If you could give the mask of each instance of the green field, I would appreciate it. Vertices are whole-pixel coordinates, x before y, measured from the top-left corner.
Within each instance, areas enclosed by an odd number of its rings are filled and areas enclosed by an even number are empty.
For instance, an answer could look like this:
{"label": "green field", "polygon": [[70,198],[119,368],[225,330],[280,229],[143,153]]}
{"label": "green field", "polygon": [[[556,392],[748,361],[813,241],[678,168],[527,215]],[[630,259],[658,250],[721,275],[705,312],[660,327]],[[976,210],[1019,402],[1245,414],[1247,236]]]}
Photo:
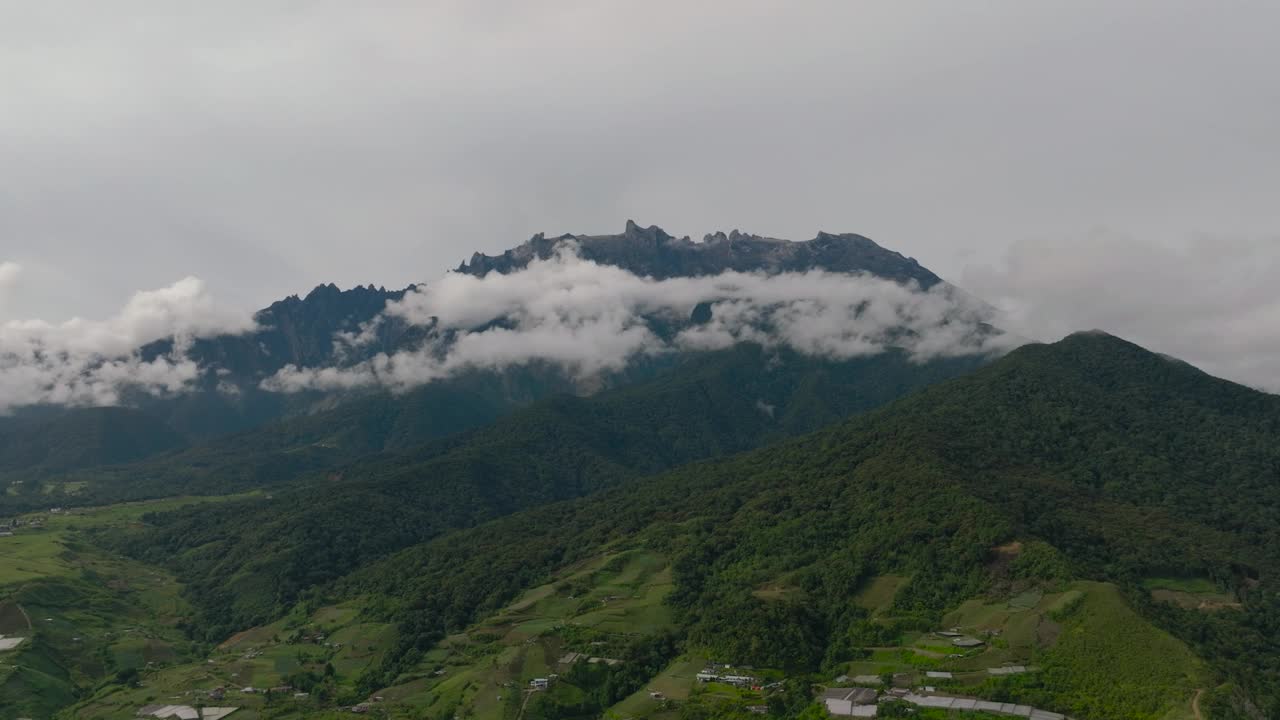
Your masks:
{"label": "green field", "polygon": [[20,518],[23,522],[13,536],[0,538],[0,634],[26,638],[17,648],[0,654],[0,714],[43,716],[75,700],[77,694],[115,673],[160,668],[193,658],[198,652],[177,626],[191,611],[181,594],[181,585],[167,572],[99,549],[88,533],[129,526],[147,512],[204,501],[200,498],[177,498],[163,501],[81,509],[71,513],[33,513]]}
{"label": "green field", "polygon": [[[353,683],[366,668],[377,661],[394,639],[394,629],[384,624],[359,622],[360,607],[351,604],[319,608],[309,616],[292,615],[273,624],[238,633],[201,658],[190,658],[186,663],[149,668],[140,688],[107,687],[76,706],[69,715],[79,718],[128,718],[143,704],[161,701],[192,704],[213,688],[222,687],[230,690],[221,704],[238,706],[247,711],[235,717],[257,717],[256,712],[270,710],[271,717],[314,717],[318,711],[317,702],[325,700],[361,701],[364,696],[353,693]],[[300,681],[295,678],[310,672],[317,679],[325,677],[327,665],[335,669],[332,679],[312,686],[293,688],[312,692],[308,699],[293,699],[293,690],[270,696],[260,693],[244,693],[237,690],[250,687],[261,690]]]}
{"label": "green field", "polygon": [[891,607],[894,598],[900,588],[907,583],[908,578],[894,575],[882,575],[874,578],[867,587],[860,591],[854,599],[855,604],[874,613],[883,613]]}
{"label": "green field", "polygon": [[1242,605],[1235,596],[1220,589],[1211,581],[1205,578],[1148,578],[1143,581],[1143,586],[1150,592],[1153,599],[1174,604],[1184,608],[1212,611],[1227,609],[1239,609]]}
{"label": "green field", "polygon": [[9,537],[0,538],[0,581],[7,586],[45,578],[71,575],[75,570],[75,566],[61,557],[65,549],[61,543],[62,534],[54,531],[32,530]]}

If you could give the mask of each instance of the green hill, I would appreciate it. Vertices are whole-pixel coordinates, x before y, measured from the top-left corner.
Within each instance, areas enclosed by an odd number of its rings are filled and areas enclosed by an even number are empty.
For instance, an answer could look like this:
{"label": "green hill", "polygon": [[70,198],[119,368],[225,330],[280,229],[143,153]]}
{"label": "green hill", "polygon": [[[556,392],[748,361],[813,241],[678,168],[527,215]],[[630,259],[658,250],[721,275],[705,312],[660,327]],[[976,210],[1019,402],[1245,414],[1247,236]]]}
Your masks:
{"label": "green hill", "polygon": [[[466,527],[537,505],[573,498],[692,461],[731,454],[813,429],[879,405],[923,385],[958,374],[981,361],[971,358],[945,360],[919,365],[898,352],[836,363],[747,345],[736,349],[699,357],[654,380],[587,398],[564,396],[537,403],[484,428],[408,450],[316,469],[270,499],[260,498],[152,518],[156,529],[127,541],[134,552],[177,569],[192,586],[194,602],[205,611],[203,626],[212,637],[277,617],[308,588],[330,582],[367,563],[451,529]],[[208,479],[177,485],[185,492],[226,492],[255,486],[251,479],[215,472]],[[336,435],[356,432],[349,423],[326,426]],[[252,467],[257,474],[274,467],[264,461]]]}
{"label": "green hill", "polygon": [[[390,684],[421,662],[423,649],[474,622],[561,568],[613,546],[641,547],[671,558],[674,586],[667,600],[688,646],[734,662],[811,673],[860,658],[869,646],[901,644],[909,633],[935,629],[946,613],[974,597],[1000,597],[1020,588],[1048,591],[1073,578],[1111,582],[1122,594],[1104,597],[1109,606],[1136,612],[1190,644],[1216,674],[1203,702],[1212,717],[1237,717],[1230,708],[1249,707],[1230,688],[1241,688],[1264,713],[1277,709],[1280,650],[1276,640],[1280,493],[1280,399],[1222,381],[1109,336],[1087,333],[1052,345],[1027,347],[969,376],[938,385],[830,430],[718,462],[689,465],[653,479],[628,483],[588,498],[525,512],[400,553],[343,580],[341,590],[351,597],[380,597],[383,616],[400,622],[400,641],[370,685]],[[1104,653],[1076,649],[1043,659],[1052,672],[993,683],[983,692],[1045,704],[1087,718],[1155,718],[1184,705],[1196,670],[1149,678],[1150,693],[1132,694],[1098,692],[1107,677],[1141,678],[1152,659],[1139,635]],[[1199,577],[1239,599],[1244,609],[1207,612],[1154,601],[1142,581],[1177,573]],[[886,573],[906,578],[881,615],[850,601]],[[1001,550],[1015,540],[1025,548],[1011,560]]]}

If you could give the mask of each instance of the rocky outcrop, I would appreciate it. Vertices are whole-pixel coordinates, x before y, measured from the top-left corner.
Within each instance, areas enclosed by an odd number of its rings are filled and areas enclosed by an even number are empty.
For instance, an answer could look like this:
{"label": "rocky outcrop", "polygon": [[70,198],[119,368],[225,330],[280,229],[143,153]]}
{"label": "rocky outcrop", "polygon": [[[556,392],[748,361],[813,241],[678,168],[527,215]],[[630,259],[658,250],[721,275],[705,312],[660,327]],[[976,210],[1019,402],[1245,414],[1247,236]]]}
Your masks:
{"label": "rocky outcrop", "polygon": [[549,258],[563,245],[575,244],[581,257],[603,264],[620,267],[641,275],[658,278],[713,275],[728,271],[778,273],[820,269],[832,272],[867,273],[900,282],[913,281],[927,289],[942,280],[913,259],[882,247],[862,235],[821,233],[811,240],[797,242],[743,233],[736,230],[705,235],[701,242],[694,242],[688,236],[676,238],[655,225],[644,228],[629,220],[623,233],[614,235],[566,235],[550,238],[540,233],[521,245],[494,257],[477,253],[457,268],[457,272],[481,276],[491,272],[508,273],[522,268],[535,258]]}

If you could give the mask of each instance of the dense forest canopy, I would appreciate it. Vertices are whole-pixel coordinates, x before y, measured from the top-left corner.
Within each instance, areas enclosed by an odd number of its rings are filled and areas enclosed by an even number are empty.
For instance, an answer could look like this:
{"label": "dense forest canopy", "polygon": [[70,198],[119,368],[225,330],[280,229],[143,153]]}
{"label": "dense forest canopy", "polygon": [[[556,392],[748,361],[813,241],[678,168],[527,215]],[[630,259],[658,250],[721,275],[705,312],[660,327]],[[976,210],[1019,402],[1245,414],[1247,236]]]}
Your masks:
{"label": "dense forest canopy", "polygon": [[[127,541],[137,555],[162,562],[174,559],[193,587],[196,605],[208,611],[198,624],[210,638],[278,616],[308,588],[332,581],[368,562],[451,529],[466,527],[526,508],[575,497],[696,460],[731,454],[813,429],[878,406],[918,387],[959,374],[983,362],[982,358],[942,359],[919,365],[900,352],[838,362],[747,345],[693,359],[654,380],[585,398],[564,396],[537,403],[484,428],[395,453],[371,455],[353,462],[323,466],[268,499],[257,497],[154,517],[155,530]],[[226,486],[198,482],[184,486],[188,492],[231,491],[247,488],[241,480],[215,473]],[[351,425],[334,424],[334,432],[353,432]],[[283,453],[296,463],[300,453]]]}

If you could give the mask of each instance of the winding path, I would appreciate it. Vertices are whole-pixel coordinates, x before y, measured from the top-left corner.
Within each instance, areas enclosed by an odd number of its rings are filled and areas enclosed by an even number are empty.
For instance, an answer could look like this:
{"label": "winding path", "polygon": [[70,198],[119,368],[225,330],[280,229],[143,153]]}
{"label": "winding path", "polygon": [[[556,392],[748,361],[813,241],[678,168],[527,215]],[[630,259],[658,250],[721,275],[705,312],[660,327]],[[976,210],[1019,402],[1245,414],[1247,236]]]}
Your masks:
{"label": "winding path", "polygon": [[521,720],[525,712],[528,703],[535,693],[536,692],[531,690],[529,691],[525,691],[525,697],[517,716],[517,720]]}
{"label": "winding path", "polygon": [[1191,701],[1191,706],[1194,714],[1197,720],[1203,720],[1203,718],[1200,707],[1200,699],[1204,691],[1203,689],[1197,689]]}

